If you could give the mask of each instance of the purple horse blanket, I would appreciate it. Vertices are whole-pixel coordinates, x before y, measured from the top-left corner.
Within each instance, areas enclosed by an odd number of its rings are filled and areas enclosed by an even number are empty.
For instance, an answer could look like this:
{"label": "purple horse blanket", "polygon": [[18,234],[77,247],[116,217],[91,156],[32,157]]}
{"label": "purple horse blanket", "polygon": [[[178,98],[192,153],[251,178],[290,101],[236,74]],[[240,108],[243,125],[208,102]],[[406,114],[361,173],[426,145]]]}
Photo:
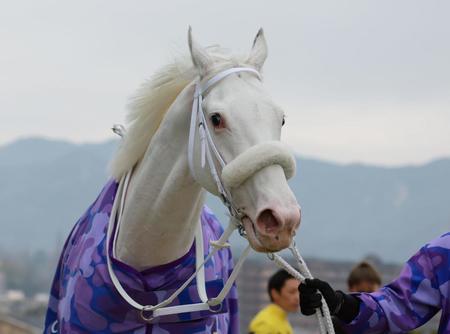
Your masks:
{"label": "purple horse blanket", "polygon": [[[237,287],[233,287],[218,313],[206,311],[186,313],[161,317],[151,324],[147,323],[141,319],[140,312],[129,305],[116,290],[109,276],[106,261],[106,247],[112,247],[106,244],[106,233],[111,211],[118,186],[117,182],[109,181],[96,200],[79,220],[68,237],[61,255],[52,286],[45,324],[44,333],[133,333],[137,334],[198,333],[238,333],[237,300]],[[142,271],[138,271],[112,257],[113,268],[122,285],[130,296],[142,305],[154,305],[164,300],[188,279],[195,269],[195,244],[188,253],[181,258],[171,263]],[[209,297],[215,297],[220,291],[231,272],[233,266],[231,252],[227,249],[221,249],[205,265],[206,290]],[[201,215],[204,243],[205,257],[210,250],[209,241],[218,239],[223,231],[213,213],[205,206]],[[196,283],[194,279],[190,284],[175,300],[170,306],[201,302],[197,292]]]}

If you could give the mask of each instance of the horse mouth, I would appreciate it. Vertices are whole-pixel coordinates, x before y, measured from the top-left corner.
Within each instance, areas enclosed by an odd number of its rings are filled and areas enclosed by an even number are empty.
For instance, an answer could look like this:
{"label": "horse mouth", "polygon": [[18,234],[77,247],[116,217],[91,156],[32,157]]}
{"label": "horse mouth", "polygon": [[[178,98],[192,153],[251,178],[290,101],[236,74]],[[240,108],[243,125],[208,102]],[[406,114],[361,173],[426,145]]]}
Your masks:
{"label": "horse mouth", "polygon": [[248,241],[250,245],[255,251],[267,253],[268,252],[276,252],[287,247],[287,245],[280,245],[277,240],[269,240],[273,238],[266,236],[260,235],[256,226],[254,222],[246,215],[242,220]]}

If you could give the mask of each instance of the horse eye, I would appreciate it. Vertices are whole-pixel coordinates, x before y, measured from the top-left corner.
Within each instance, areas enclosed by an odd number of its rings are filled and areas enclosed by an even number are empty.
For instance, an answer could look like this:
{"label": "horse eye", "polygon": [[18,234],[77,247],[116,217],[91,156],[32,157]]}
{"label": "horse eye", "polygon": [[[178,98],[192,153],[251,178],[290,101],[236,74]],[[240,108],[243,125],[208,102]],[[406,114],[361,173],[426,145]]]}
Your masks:
{"label": "horse eye", "polygon": [[222,118],[220,114],[219,114],[216,113],[211,115],[211,121],[214,127],[216,128],[223,127],[223,122]]}
{"label": "horse eye", "polygon": [[286,125],[285,124],[285,117],[283,116],[282,122],[282,126]]}

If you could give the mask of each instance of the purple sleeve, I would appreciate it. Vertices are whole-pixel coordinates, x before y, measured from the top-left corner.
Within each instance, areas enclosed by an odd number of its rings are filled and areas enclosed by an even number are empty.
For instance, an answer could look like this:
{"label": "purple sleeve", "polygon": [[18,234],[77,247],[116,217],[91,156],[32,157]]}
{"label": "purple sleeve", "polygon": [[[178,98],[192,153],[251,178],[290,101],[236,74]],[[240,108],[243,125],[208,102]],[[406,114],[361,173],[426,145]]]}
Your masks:
{"label": "purple sleeve", "polygon": [[448,290],[449,274],[450,233],[431,242],[423,247],[406,263],[397,279],[374,293],[367,293],[355,294],[361,301],[359,315],[349,324],[343,326],[348,333],[400,333],[409,331],[418,327],[426,322],[442,308],[444,298],[442,293],[443,289]]}

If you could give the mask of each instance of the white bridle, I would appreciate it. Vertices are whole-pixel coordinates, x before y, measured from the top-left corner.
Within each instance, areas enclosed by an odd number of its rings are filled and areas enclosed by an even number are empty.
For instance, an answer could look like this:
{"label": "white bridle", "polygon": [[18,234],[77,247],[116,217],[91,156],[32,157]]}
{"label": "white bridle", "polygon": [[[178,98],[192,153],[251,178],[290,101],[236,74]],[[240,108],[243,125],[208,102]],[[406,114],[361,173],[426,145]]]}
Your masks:
{"label": "white bridle", "polygon": [[[166,315],[209,310],[214,313],[220,310],[222,302],[232,287],[243,264],[251,249],[249,245],[245,248],[228,279],[219,294],[213,298],[207,297],[204,267],[205,263],[219,250],[225,247],[230,247],[227,241],[236,228],[242,236],[246,236],[241,222],[242,216],[232,200],[229,189],[242,183],[259,170],[270,165],[278,164],[283,168],[287,179],[293,176],[295,169],[295,161],[287,148],[279,142],[267,142],[252,147],[227,164],[217,148],[209,131],[206,117],[202,108],[203,95],[207,90],[230,74],[242,72],[249,72],[261,79],[259,72],[252,68],[238,67],[224,70],[205,82],[200,81],[196,83],[191,117],[188,146],[188,162],[192,176],[200,183],[194,169],[194,159],[195,139],[198,132],[200,143],[200,156],[202,168],[208,167],[215,182],[222,201],[228,209],[230,214],[230,220],[228,226],[220,238],[215,241],[209,241],[213,249],[204,259],[203,239],[201,223],[198,224],[195,237],[196,261],[196,270],[170,297],[156,305],[142,305],[134,300],[125,290],[115,274],[110,260],[109,247],[107,246],[107,265],[111,280],[122,297],[133,307],[141,311],[141,318],[147,322],[152,322],[155,318]],[[132,170],[130,170],[120,181],[110,218],[107,235],[107,245],[113,240],[113,253],[122,215],[125,196]],[[294,244],[289,247],[298,265],[298,271],[290,265],[277,254],[268,254],[269,258],[301,281],[312,276]],[[168,306],[189,284],[195,277],[197,281],[197,291],[202,303],[173,306]],[[325,301],[323,301],[323,309],[316,312],[321,333],[335,334],[329,311]],[[123,136],[124,128],[120,126],[114,126],[113,131]],[[218,162],[221,168],[220,175],[214,160]],[[113,237],[113,225],[117,222],[116,232]],[[238,167],[240,171],[236,173]]]}

